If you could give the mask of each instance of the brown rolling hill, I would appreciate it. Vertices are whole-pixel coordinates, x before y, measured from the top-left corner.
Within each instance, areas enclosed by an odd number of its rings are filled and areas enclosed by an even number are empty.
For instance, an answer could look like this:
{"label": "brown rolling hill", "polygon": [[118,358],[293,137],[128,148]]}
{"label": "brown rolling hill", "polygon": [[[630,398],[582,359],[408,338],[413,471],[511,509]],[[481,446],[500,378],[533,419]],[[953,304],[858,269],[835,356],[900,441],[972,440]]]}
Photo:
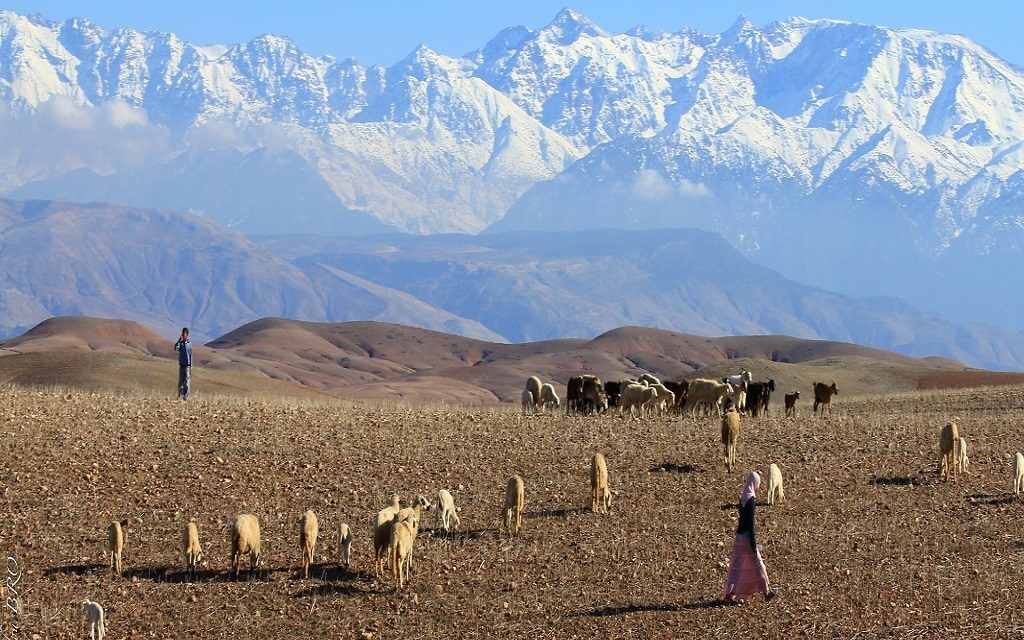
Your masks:
{"label": "brown rolling hill", "polygon": [[[747,368],[758,379],[774,378],[779,393],[797,388],[808,398],[813,381],[837,382],[843,397],[932,388],[1024,384],[1024,374],[975,370],[944,358],[916,358],[847,343],[769,336],[712,338],[639,327],[621,327],[591,339],[570,339],[513,344],[494,343],[445,333],[380,322],[316,323],[264,317],[195,349],[197,366],[194,375],[196,391],[245,396],[255,394],[303,397],[322,396],[381,402],[487,404],[517,401],[525,378],[534,374],[562,389],[570,376],[591,372],[607,380],[633,378],[647,371],[665,379],[723,376]],[[83,317],[60,317],[47,320],[23,335],[0,344],[0,382],[78,387],[94,390],[172,392],[175,376],[172,336],[165,338],[134,322]]]}

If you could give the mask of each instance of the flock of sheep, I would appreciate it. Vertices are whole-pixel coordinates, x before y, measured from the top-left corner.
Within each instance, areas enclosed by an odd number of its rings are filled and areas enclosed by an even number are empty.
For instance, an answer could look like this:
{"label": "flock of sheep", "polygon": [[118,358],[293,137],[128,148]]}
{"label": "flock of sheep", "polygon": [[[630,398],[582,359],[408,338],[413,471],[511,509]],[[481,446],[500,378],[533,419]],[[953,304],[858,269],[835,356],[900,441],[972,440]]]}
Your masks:
{"label": "flock of sheep", "polygon": [[[707,415],[713,411],[722,416],[727,403],[756,417],[763,411],[767,416],[771,394],[776,390],[774,380],[754,382],[750,371],[742,370],[739,374],[716,380],[701,378],[687,380],[662,382],[655,376],[645,373],[636,380],[609,381],[603,384],[598,376],[586,375],[571,377],[566,387],[566,411],[582,413],[602,412],[614,409],[621,413],[630,415],[659,414],[672,410],[687,412],[693,417],[699,409]],[[552,383],[543,383],[538,376],[530,376],[521,394],[521,406],[524,414],[544,413],[560,408],[561,401]],[[839,393],[835,381],[828,385],[816,381],[812,386],[814,397],[813,412],[823,414],[826,408],[831,415],[831,398]],[[784,396],[786,417],[795,417],[800,392],[795,390]]]}
{"label": "flock of sheep", "polygon": [[[665,411],[671,409],[717,411],[722,420],[721,434],[727,471],[733,471],[740,432],[740,412],[767,413],[770,394],[775,388],[774,380],[754,384],[748,371],[718,381],[702,379],[687,382],[662,384],[656,377],[646,373],[637,380],[602,385],[597,376],[580,376],[571,380],[567,394],[569,411],[599,412],[615,406],[622,413]],[[460,519],[451,492],[441,488],[433,505],[425,496],[417,496],[404,509],[397,494],[392,496],[391,503],[372,517],[375,578],[382,579],[389,564],[394,588],[401,589],[408,583],[413,562],[413,551],[423,512],[435,507],[434,529],[447,532],[460,527]],[[236,516],[231,529],[230,578],[237,579],[241,559],[248,554],[250,575],[261,561],[261,539],[259,519],[250,513]],[[938,474],[948,480],[968,471],[967,442],[954,422],[940,429]],[[504,528],[511,537],[520,534],[525,498],[524,478],[517,474],[508,479],[501,516]],[[599,451],[590,460],[591,511],[608,514],[611,504],[607,462]],[[299,518],[297,542],[301,552],[300,574],[308,579],[320,528],[316,513],[306,510]],[[523,412],[534,412],[557,408],[562,404],[553,386],[531,375],[522,393]],[[202,554],[197,523],[191,518],[183,529],[181,544],[188,579],[194,579]],[[122,574],[122,556],[129,519],[111,522],[106,530],[111,572]],[[354,533],[348,523],[340,523],[337,536],[338,566],[349,567]],[[105,627],[102,605],[86,599],[82,606],[91,625],[91,638],[103,640]],[[782,471],[774,462],[768,468],[767,495],[768,505],[784,499]],[[815,413],[831,407],[831,398],[839,392],[835,384],[814,383]],[[1024,454],[1016,452],[1013,468],[1013,495],[1024,493]],[[798,391],[785,395],[786,416],[795,416]]]}

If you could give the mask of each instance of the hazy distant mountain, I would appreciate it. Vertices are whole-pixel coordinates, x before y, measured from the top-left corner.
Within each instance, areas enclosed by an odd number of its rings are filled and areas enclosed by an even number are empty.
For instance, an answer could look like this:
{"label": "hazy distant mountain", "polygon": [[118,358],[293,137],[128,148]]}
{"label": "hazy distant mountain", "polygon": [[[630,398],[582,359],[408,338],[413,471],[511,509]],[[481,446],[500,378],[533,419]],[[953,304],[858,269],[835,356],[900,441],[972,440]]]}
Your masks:
{"label": "hazy distant mountain", "polygon": [[568,337],[589,337],[622,325],[638,325],[706,335],[776,334],[851,342],[917,356],[946,355],[970,365],[996,369],[1024,369],[1024,338],[1008,331],[973,325],[954,325],[893,300],[857,300],[792,282],[768,269],[754,265],[715,233],[691,230],[613,231],[424,236],[390,235],[347,240],[309,237],[269,237],[257,243],[200,216],[112,206],[0,200],[0,332],[10,336],[53,315],[86,315],[135,319],[173,335],[181,326],[190,325],[199,336],[213,336],[260,317],[275,316],[311,321],[384,320],[494,341],[524,341]]}
{"label": "hazy distant mountain", "polygon": [[172,336],[183,326],[191,326],[198,337],[214,335],[260,317],[277,316],[312,320],[377,319],[408,323],[482,338],[502,340],[500,336],[476,323],[429,306],[407,294],[367,282],[333,268],[311,264],[304,271],[253,244],[240,235],[200,216],[110,206],[0,200],[0,335],[14,335],[53,315],[88,315],[139,320]]}
{"label": "hazy distant mountain", "polygon": [[855,299],[790,281],[773,270],[755,265],[716,234],[696,230],[666,229],[645,231],[600,230],[538,234],[526,232],[481,235],[389,236],[362,239],[276,238],[261,240],[260,245],[305,269],[315,265],[330,265],[392,288],[408,292],[428,304],[476,321],[515,342],[578,336],[586,337],[629,324],[712,336],[770,334],[851,342],[916,356],[945,355],[974,366],[997,369],[1024,369],[1024,336],[1006,330],[975,324],[956,325],[891,298]]}

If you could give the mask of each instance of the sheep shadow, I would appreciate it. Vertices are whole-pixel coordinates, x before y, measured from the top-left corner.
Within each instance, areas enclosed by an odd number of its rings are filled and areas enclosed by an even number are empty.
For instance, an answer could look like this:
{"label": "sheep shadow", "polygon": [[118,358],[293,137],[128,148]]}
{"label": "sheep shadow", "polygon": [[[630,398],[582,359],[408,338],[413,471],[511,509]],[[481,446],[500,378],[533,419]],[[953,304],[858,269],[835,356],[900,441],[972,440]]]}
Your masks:
{"label": "sheep shadow", "polygon": [[672,462],[664,462],[659,465],[652,466],[650,470],[652,472],[664,472],[688,474],[689,473],[704,473],[703,469],[687,463],[680,464]]}
{"label": "sheep shadow", "polygon": [[1010,505],[1017,501],[1016,497],[1012,495],[1005,495],[999,496],[988,494],[973,494],[965,497],[966,500],[973,505],[993,506]]}
{"label": "sheep shadow", "polygon": [[218,571],[211,569],[204,569],[198,570],[191,574],[185,569],[172,571],[167,567],[163,576],[163,581],[174,583],[190,583],[211,582],[216,580],[222,575]]}
{"label": "sheep shadow", "polygon": [[102,569],[109,571],[109,565],[101,563],[95,563],[91,564],[78,564],[53,567],[44,570],[43,577],[52,577],[60,575],[81,575]]}
{"label": "sheep shadow", "polygon": [[333,595],[354,596],[364,596],[375,592],[370,588],[361,584],[364,580],[356,579],[360,575],[356,573],[352,580],[345,582],[325,582],[310,586],[298,592],[293,596],[296,598],[325,597]]}
{"label": "sheep shadow", "polygon": [[922,483],[920,477],[910,476],[884,476],[882,477],[874,477],[869,483],[876,486],[918,486]]}
{"label": "sheep shadow", "polygon": [[496,529],[488,529],[482,528],[462,531],[456,530],[445,531],[440,529],[430,529],[430,536],[441,541],[460,542],[481,539],[486,534],[493,533]]}
{"label": "sheep shadow", "polygon": [[327,563],[319,565],[311,566],[310,577],[316,577],[325,582],[339,583],[356,581],[364,578],[362,573],[343,566],[339,566],[335,563]]}
{"label": "sheep shadow", "polygon": [[573,615],[579,617],[610,617],[634,613],[655,612],[678,612],[686,610],[691,610],[715,608],[725,606],[721,600],[714,599],[682,604],[671,603],[633,604],[617,606],[610,606],[574,613]]}
{"label": "sheep shadow", "polygon": [[581,515],[586,513],[590,513],[590,508],[586,507],[578,507],[574,508],[546,509],[537,511],[527,512],[523,514],[525,518],[561,518],[566,519],[572,515]]}
{"label": "sheep shadow", "polygon": [[122,577],[127,580],[135,580],[139,581],[146,580],[154,582],[167,582],[167,572],[170,571],[170,567],[162,566],[142,566],[140,567],[131,567],[125,568],[122,572]]}

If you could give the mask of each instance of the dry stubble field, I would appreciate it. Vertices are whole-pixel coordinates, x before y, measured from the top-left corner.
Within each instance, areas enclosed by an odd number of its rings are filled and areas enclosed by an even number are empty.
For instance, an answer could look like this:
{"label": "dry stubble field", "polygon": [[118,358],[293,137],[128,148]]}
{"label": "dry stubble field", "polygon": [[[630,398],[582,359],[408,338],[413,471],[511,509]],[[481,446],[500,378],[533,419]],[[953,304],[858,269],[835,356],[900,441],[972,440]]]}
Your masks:
{"label": "dry stubble field", "polygon": [[[744,418],[736,473],[723,470],[718,421],[671,417],[637,420],[615,417],[522,416],[497,409],[332,406],[197,398],[187,404],[165,399],[11,390],[0,391],[0,471],[3,477],[2,550],[20,566],[20,617],[4,609],[4,631],[16,622],[23,638],[77,638],[88,636],[79,603],[88,596],[106,608],[110,638],[459,637],[682,637],[686,636],[935,637],[944,629],[959,637],[1020,635],[1024,630],[1024,498],[1012,500],[1009,453],[1024,448],[1024,388],[1007,388],[837,400],[833,418],[813,419],[807,405],[798,420]],[[462,532],[449,537],[434,532],[431,512],[417,540],[411,587],[399,593],[373,579],[369,520],[392,494],[434,493],[448,486],[462,509]],[[786,479],[786,503],[758,508],[759,539],[781,599],[730,608],[717,607],[735,524],[735,504],[745,472],[779,462]],[[258,514],[263,528],[265,562],[256,580],[227,581],[229,521],[240,511]],[[934,475],[938,428],[954,416],[970,444],[971,474],[957,484],[941,484]],[[497,530],[504,481],[517,470],[525,477],[527,502],[523,533],[512,541]],[[297,518],[308,507],[320,514],[321,533],[314,579],[297,580]],[[588,459],[596,449],[606,453],[616,500],[608,517],[589,514]],[[180,531],[190,515],[197,518],[207,564],[194,583],[183,582]],[[138,517],[127,535],[124,578],[110,576],[103,540],[109,520]],[[336,569],[334,531],[341,520],[350,523],[356,534],[352,572]]]}

